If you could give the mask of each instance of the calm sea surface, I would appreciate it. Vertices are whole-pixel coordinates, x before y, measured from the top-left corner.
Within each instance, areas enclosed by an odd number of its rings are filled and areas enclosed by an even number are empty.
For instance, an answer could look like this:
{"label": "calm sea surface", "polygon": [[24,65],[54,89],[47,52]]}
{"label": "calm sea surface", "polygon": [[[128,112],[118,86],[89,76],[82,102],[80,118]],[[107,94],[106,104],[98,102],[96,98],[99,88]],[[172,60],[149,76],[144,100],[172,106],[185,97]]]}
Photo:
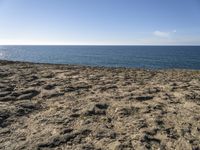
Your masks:
{"label": "calm sea surface", "polygon": [[200,69],[200,46],[0,46],[0,59],[7,60],[27,61],[34,62],[46,63],[63,64],[77,64],[95,66],[123,67],[144,68],[156,69],[161,68],[175,68],[196,69]]}

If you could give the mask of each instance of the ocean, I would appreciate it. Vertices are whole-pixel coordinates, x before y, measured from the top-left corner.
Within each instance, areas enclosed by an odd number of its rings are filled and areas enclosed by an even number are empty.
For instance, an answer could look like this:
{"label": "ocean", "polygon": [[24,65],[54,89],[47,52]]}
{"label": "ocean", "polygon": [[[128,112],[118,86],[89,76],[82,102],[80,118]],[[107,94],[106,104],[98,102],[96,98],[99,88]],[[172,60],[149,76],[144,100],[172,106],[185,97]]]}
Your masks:
{"label": "ocean", "polygon": [[41,63],[62,64],[76,64],[94,66],[119,67],[137,68],[158,69],[172,69],[176,68],[183,69],[200,69],[200,46],[0,46],[0,59],[4,60],[25,61]]}

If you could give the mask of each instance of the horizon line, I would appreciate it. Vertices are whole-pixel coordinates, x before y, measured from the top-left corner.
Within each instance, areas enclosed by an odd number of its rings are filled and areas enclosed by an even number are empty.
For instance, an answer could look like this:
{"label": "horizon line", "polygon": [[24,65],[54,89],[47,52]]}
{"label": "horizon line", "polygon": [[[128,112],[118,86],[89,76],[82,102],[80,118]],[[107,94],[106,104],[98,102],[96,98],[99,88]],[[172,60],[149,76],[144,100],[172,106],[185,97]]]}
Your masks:
{"label": "horizon line", "polygon": [[0,44],[0,46],[200,46],[200,44],[165,44],[167,45],[163,44]]}

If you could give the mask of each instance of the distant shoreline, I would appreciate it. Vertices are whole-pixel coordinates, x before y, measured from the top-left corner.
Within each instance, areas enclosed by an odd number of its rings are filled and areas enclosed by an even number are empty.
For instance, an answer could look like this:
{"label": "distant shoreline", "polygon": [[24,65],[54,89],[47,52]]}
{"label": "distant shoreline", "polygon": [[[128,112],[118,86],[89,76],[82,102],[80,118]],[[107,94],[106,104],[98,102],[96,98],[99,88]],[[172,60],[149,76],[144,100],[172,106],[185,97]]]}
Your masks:
{"label": "distant shoreline", "polygon": [[49,63],[42,63],[38,62],[24,61],[19,61],[5,60],[1,60],[0,58],[0,64],[4,65],[15,64],[25,64],[36,65],[40,65],[57,66],[69,66],[76,67],[85,68],[89,67],[87,68],[102,69],[118,69],[135,70],[142,70],[146,71],[144,70],[157,71],[161,70],[164,71],[174,71],[172,70],[181,71],[200,71],[200,69],[190,69],[174,68],[157,68],[159,69],[153,68],[155,69],[151,68],[147,68],[127,67],[123,67],[101,66],[84,65],[78,64],[65,64]]}

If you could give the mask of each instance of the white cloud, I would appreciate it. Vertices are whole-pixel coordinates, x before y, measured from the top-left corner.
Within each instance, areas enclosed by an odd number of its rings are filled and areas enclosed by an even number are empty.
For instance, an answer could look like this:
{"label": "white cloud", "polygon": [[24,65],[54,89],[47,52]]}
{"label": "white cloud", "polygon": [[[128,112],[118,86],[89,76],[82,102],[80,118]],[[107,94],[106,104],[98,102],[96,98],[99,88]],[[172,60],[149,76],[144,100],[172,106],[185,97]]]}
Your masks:
{"label": "white cloud", "polygon": [[169,32],[166,32],[157,30],[153,32],[154,35],[158,37],[165,38],[169,38],[170,37],[177,32],[175,29]]}
{"label": "white cloud", "polygon": [[156,36],[164,38],[168,38],[170,36],[170,32],[163,32],[159,31],[155,31],[152,33]]}
{"label": "white cloud", "polygon": [[171,32],[175,33],[178,31],[174,30]]}

